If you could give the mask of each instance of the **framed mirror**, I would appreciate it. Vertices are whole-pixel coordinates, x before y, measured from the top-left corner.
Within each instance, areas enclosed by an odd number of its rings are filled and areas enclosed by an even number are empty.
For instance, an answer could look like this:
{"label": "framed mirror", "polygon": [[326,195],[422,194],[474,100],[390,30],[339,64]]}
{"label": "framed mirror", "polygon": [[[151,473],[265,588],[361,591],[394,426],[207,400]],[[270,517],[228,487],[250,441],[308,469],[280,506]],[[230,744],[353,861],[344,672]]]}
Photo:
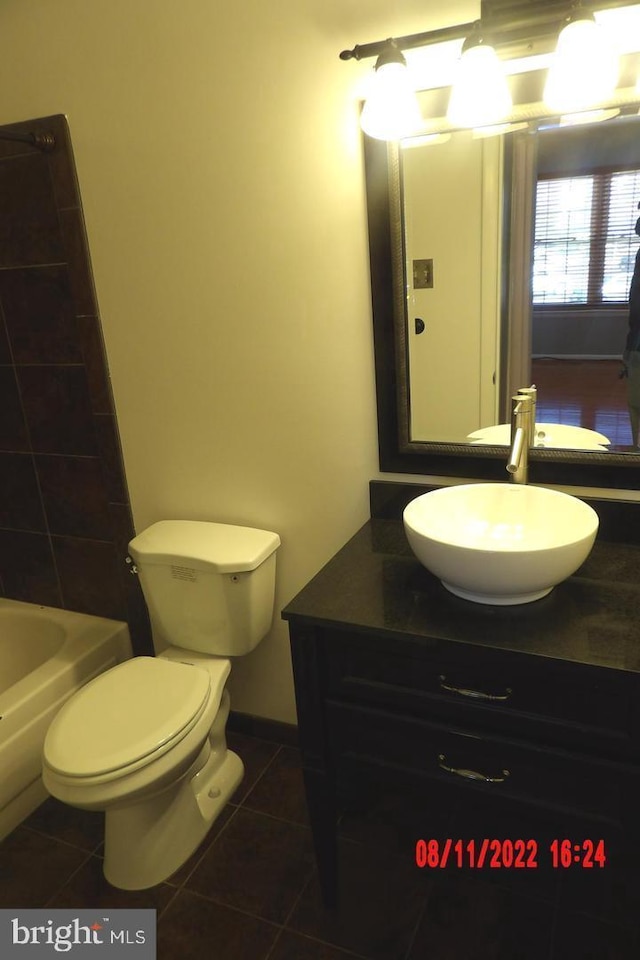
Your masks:
{"label": "framed mirror", "polygon": [[[622,359],[628,325],[628,286],[639,241],[634,231],[640,198],[640,159],[634,146],[640,132],[637,104],[626,104],[615,119],[579,127],[561,127],[557,118],[530,118],[502,136],[476,137],[469,131],[444,131],[434,122],[434,139],[387,143],[364,137],[378,410],[380,465],[383,471],[505,480],[511,396],[521,387],[537,383],[539,442],[530,452],[530,481],[535,482],[637,489],[640,485],[640,451],[633,445]],[[626,210],[627,222],[620,225],[608,210]],[[534,112],[532,105],[519,107],[521,115]]]}

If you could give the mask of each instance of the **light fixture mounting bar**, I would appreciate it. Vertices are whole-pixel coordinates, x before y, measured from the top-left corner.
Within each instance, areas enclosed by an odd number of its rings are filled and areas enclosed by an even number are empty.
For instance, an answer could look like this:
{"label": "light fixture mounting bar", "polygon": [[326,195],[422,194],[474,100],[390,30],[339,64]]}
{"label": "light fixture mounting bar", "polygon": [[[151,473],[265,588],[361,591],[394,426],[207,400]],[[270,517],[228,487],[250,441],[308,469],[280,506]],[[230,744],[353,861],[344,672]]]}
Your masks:
{"label": "light fixture mounting bar", "polygon": [[443,28],[427,32],[410,35],[398,38],[390,38],[383,40],[355,46],[352,50],[344,50],[339,54],[341,60],[360,60],[379,56],[387,47],[390,43],[394,43],[399,49],[404,50],[464,38],[473,27],[473,22]]}
{"label": "light fixture mounting bar", "polygon": [[[481,4],[481,22],[484,33],[491,34],[496,46],[529,37],[533,39],[557,33],[562,23],[570,14],[572,7],[571,0],[553,0],[545,4],[520,4],[500,9],[497,3],[493,8],[496,12],[492,14],[491,2]],[[473,21],[420,33],[357,45],[350,50],[343,50],[339,55],[342,60],[360,60],[379,56],[392,41],[399,50],[407,50],[454,40],[465,39],[479,21]],[[598,0],[594,3],[584,5],[595,12],[603,10],[635,5],[626,0]]]}
{"label": "light fixture mounting bar", "polygon": [[35,147],[45,152],[50,152],[56,147],[56,141],[53,134],[46,132],[21,132],[7,130],[6,128],[0,128],[0,140],[7,141],[25,143]]}

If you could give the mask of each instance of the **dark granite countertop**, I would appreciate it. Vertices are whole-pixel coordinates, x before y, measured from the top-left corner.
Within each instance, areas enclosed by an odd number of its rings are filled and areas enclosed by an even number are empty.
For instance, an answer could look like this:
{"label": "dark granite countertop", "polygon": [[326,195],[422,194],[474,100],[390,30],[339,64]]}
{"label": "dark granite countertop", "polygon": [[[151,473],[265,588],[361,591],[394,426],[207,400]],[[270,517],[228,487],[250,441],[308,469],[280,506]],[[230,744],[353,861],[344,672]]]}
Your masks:
{"label": "dark granite countertop", "polygon": [[386,636],[439,639],[640,673],[640,546],[597,541],[590,556],[575,575],[556,587],[548,596],[532,603],[505,607],[473,603],[454,596],[414,558],[399,520],[370,520],[284,609],[282,618]]}

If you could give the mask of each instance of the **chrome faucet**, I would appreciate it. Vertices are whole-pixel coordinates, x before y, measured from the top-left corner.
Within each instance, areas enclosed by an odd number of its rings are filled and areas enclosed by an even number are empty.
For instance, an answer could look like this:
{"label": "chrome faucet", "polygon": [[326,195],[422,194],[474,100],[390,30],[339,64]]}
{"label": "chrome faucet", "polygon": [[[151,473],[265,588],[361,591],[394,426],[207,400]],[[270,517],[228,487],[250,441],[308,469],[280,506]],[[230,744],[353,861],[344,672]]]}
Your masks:
{"label": "chrome faucet", "polygon": [[511,438],[510,450],[506,468],[512,482],[527,484],[528,479],[528,470],[529,450],[533,443],[535,432],[535,388],[524,388],[522,392],[512,397]]}
{"label": "chrome faucet", "polygon": [[537,389],[535,384],[530,385],[532,386],[526,387],[518,388],[517,393],[520,396],[527,396],[531,398],[532,406],[531,418],[532,422],[532,444],[533,446],[536,435],[536,417]]}

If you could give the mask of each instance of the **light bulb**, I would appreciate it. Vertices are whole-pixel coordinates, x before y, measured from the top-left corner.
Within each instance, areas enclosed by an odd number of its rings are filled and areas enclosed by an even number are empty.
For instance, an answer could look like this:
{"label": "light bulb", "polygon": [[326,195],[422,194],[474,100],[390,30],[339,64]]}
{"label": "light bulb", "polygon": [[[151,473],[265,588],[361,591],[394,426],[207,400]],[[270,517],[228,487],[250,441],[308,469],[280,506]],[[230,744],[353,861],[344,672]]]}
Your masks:
{"label": "light bulb", "polygon": [[454,127],[478,127],[491,124],[496,124],[508,117],[512,108],[512,101],[503,67],[493,47],[481,43],[470,47],[464,51],[457,65],[457,70],[451,92],[447,114],[447,118]]}
{"label": "light bulb", "polygon": [[361,114],[361,127],[369,136],[384,140],[396,140],[418,132],[424,123],[418,101],[405,64],[397,61],[392,61],[377,66],[371,83],[371,87]]}
{"label": "light bulb", "polygon": [[618,57],[605,32],[593,19],[578,19],[567,24],[559,35],[557,47],[548,75],[544,92],[544,100],[547,106],[556,113],[570,113],[579,111],[606,100],[614,91],[618,76]]}

